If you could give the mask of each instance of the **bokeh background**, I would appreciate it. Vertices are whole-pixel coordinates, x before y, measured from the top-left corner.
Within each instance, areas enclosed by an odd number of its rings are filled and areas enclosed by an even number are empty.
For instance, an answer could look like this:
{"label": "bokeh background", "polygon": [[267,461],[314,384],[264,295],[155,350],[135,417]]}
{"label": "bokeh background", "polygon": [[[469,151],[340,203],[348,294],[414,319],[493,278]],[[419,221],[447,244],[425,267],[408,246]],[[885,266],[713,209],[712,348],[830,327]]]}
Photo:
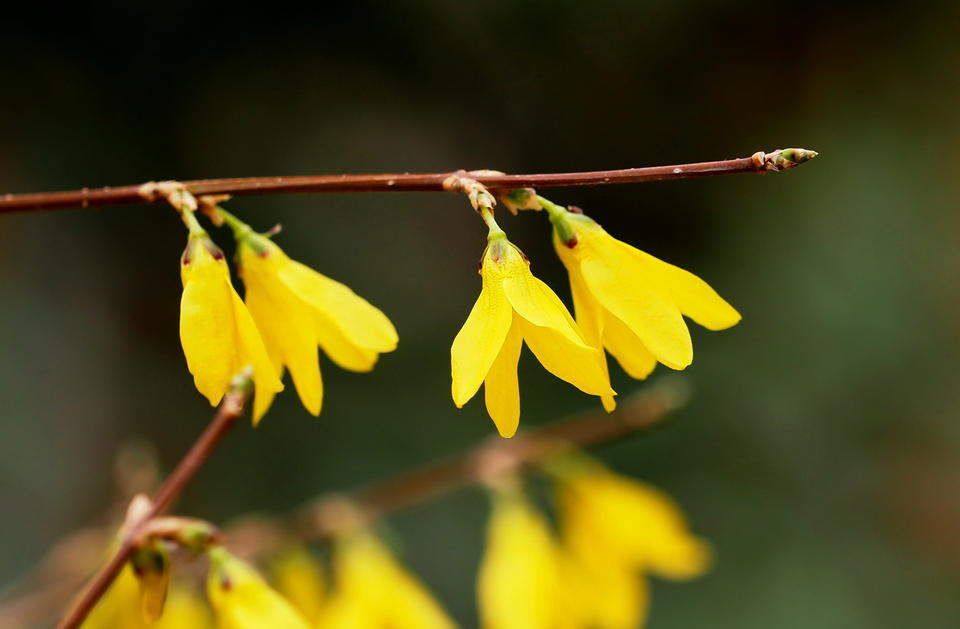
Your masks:
{"label": "bokeh background", "polygon": [[[696,393],[691,405],[660,431],[596,450],[611,467],[663,487],[683,505],[696,531],[714,542],[719,562],[708,576],[690,584],[655,583],[651,627],[960,627],[960,418],[957,405],[958,213],[958,9],[955,2],[769,3],[626,1],[327,3],[220,6],[172,0],[7,6],[0,36],[0,192],[21,192],[204,177],[486,168],[517,172],[586,170],[740,157],[789,145],[817,149],[819,160],[789,173],[550,192],[557,202],[580,205],[619,238],[703,276],[746,315],[741,325],[720,334],[694,328],[695,361],[686,374]],[[100,517],[112,496],[112,460],[119,446],[138,436],[154,443],[164,466],[172,465],[211,415],[186,371],[178,340],[179,258],[186,236],[173,211],[159,206],[0,216],[0,583],[13,584],[61,536]],[[282,222],[281,244],[292,256],[349,285],[393,317],[402,342],[371,374],[350,374],[322,362],[327,394],[320,419],[305,414],[292,391],[280,397],[259,429],[238,428],[184,497],[178,511],[224,523],[250,511],[285,512],[321,492],[348,489],[471,446],[494,431],[479,398],[458,412],[449,399],[449,346],[480,289],[476,268],[486,232],[461,198],[428,193],[241,198],[229,207],[262,230]],[[389,519],[405,559],[465,626],[475,626],[474,581],[487,509],[482,491],[467,490]],[[527,353],[520,363],[524,427],[597,406],[593,400],[546,374]],[[534,271],[568,300],[565,272],[551,250],[544,217],[524,214],[500,223],[532,259]],[[624,393],[643,387],[613,366],[614,387]]]}

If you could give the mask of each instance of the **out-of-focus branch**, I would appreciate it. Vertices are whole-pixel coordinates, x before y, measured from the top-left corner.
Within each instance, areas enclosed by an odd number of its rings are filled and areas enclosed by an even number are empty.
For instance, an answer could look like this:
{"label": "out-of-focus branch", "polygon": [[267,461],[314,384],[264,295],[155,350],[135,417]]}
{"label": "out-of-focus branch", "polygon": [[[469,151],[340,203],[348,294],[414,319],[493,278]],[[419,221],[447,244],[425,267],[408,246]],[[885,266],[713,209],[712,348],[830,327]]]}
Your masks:
{"label": "out-of-focus branch", "polygon": [[[714,176],[729,174],[779,172],[813,159],[818,153],[809,150],[790,148],[767,153],[760,151],[746,158],[672,165],[586,172],[508,175],[491,171],[471,171],[472,178],[492,191],[502,192],[525,187],[550,188],[634,183]],[[411,173],[266,177],[196,180],[183,182],[184,189],[194,195],[255,195],[301,193],[385,192],[408,191],[445,191],[444,181],[461,171],[440,173],[416,174]],[[145,184],[58,192],[17,194],[0,195],[0,214],[32,211],[150,203],[162,200],[163,183],[149,182]]]}
{"label": "out-of-focus branch", "polygon": [[586,447],[611,442],[655,426],[667,415],[687,403],[688,391],[685,382],[677,377],[664,379],[621,401],[619,410],[611,414],[596,412],[561,421],[533,430],[519,433],[511,439],[492,439],[462,454],[421,467],[367,487],[346,498],[354,506],[354,512],[345,519],[342,508],[344,497],[321,498],[304,508],[296,523],[297,532],[304,539],[322,538],[333,534],[357,516],[368,521],[428,500],[468,484],[483,482],[489,477],[505,470],[539,463],[572,447]]}
{"label": "out-of-focus branch", "polygon": [[210,456],[227,432],[241,415],[252,388],[249,373],[243,373],[235,378],[211,422],[160,488],[154,497],[142,511],[132,515],[125,524],[122,536],[117,550],[81,591],[59,623],[57,629],[74,629],[80,626],[107,590],[128,561],[142,533],[152,520],[163,513],[179,496]]}

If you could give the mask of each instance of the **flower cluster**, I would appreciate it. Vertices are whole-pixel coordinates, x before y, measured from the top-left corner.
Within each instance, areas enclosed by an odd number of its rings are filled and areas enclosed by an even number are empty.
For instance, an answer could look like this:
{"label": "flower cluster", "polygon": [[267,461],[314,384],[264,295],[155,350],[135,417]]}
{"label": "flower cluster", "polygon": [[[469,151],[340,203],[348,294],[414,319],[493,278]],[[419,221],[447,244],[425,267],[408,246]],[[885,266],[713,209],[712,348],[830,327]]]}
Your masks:
{"label": "flower cluster", "polygon": [[[491,488],[492,508],[486,533],[486,547],[477,573],[477,602],[482,626],[488,629],[627,629],[643,626],[649,607],[648,574],[677,581],[700,577],[711,565],[709,544],[691,533],[679,508],[662,491],[617,474],[584,455],[569,451],[541,465],[553,481],[557,527],[527,497],[518,478],[506,467],[486,479]],[[186,518],[160,518],[84,625],[87,629],[166,627],[249,629],[264,627],[346,629],[454,629],[456,624],[418,578],[404,567],[352,506],[340,503],[335,535],[330,541],[327,563],[302,545],[283,541],[270,547],[264,574],[220,545],[220,536],[210,524]],[[204,597],[186,570],[172,575],[168,547],[173,545],[208,558]]]}
{"label": "flower cluster", "polygon": [[183,290],[180,314],[180,336],[189,371],[193,374],[197,389],[215,406],[223,397],[233,376],[244,368],[252,367],[255,392],[252,420],[257,424],[269,407],[275,395],[283,389],[281,378],[287,368],[303,405],[313,416],[320,413],[323,397],[318,347],[323,349],[333,362],[345,369],[361,372],[372,370],[380,354],[395,350],[398,339],[394,326],[381,311],[343,285],[289,258],[270,238],[270,234],[260,234],[223,209],[215,208],[217,217],[232,227],[237,244],[239,267],[246,290],[244,301],[235,291],[223,252],[216,246],[189,209],[180,208],[189,229],[188,243],[180,262]]}
{"label": "flower cluster", "polygon": [[502,436],[511,437],[518,427],[520,411],[517,365],[523,341],[547,370],[585,392],[600,397],[606,411],[616,408],[604,351],[609,351],[632,378],[645,379],[659,362],[673,369],[685,369],[693,360],[692,342],[683,314],[713,331],[731,327],[741,319],[739,314],[700,278],[619,241],[582,213],[563,208],[542,197],[535,197],[536,207],[547,211],[552,224],[556,250],[569,274],[576,321],[549,286],[532,275],[529,261],[493,219],[492,208],[479,208],[489,228],[488,241],[481,263],[482,291],[452,346],[452,400],[461,408],[483,384],[487,410]]}

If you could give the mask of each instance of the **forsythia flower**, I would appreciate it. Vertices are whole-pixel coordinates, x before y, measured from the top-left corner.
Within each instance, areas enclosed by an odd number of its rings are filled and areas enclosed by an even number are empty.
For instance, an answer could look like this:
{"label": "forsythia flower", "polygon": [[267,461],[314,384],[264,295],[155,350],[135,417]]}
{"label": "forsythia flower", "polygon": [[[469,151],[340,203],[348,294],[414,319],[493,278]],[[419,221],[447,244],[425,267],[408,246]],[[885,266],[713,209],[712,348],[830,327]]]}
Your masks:
{"label": "forsythia flower", "polygon": [[131,566],[127,564],[120,572],[103,597],[94,608],[82,626],[85,629],[111,629],[117,627],[136,629],[145,626],[141,609],[140,586]]}
{"label": "forsythia flower", "polygon": [[273,627],[287,629],[306,629],[310,626],[296,610],[279,594],[270,588],[255,570],[221,547],[209,550],[210,570],[207,581],[208,597],[215,612],[219,629],[261,629],[265,627]]}
{"label": "forsythia flower", "polygon": [[162,543],[154,542],[134,550],[131,556],[130,563],[139,582],[140,590],[141,610],[145,624],[149,626],[155,622],[163,613],[171,574],[169,554]]}
{"label": "forsythia flower", "polygon": [[649,590],[647,581],[633,570],[609,557],[600,555],[580,556],[563,547],[561,555],[561,574],[563,582],[563,605],[573,626],[595,629],[634,629],[641,626],[649,608]]}
{"label": "forsythia flower", "polygon": [[384,314],[346,286],[329,278],[290,258],[266,236],[257,234],[231,216],[230,221],[235,230],[242,276],[246,289],[246,303],[263,337],[268,353],[277,372],[282,375],[285,366],[289,369],[296,389],[305,408],[314,415],[318,415],[322,407],[323,389],[318,357],[318,344],[339,367],[358,372],[370,372],[381,353],[393,351],[397,347],[398,338],[395,328]]}
{"label": "forsythia flower", "polygon": [[576,556],[587,559],[607,560],[610,565],[619,565],[671,579],[689,579],[703,574],[709,567],[711,556],[709,545],[703,540],[691,534],[680,509],[665,493],[644,483],[615,474],[594,461],[583,461],[563,473],[558,488],[558,505],[565,547]]}
{"label": "forsythia flower", "polygon": [[273,398],[283,387],[268,356],[259,332],[250,314],[232,286],[229,271],[222,252],[202,230],[192,231],[181,261],[181,275],[183,286],[180,313],[180,335],[189,370],[194,377],[197,389],[214,405],[219,404],[235,375],[247,367],[252,367],[255,396],[253,408],[253,422],[257,423],[269,407]]}
{"label": "forsythia flower", "polygon": [[520,413],[517,367],[522,342],[525,341],[542,365],[553,374],[592,395],[613,396],[606,369],[596,350],[587,343],[564,305],[549,287],[530,273],[528,261],[498,228],[492,228],[481,264],[482,289],[478,299],[452,345],[452,396],[457,407],[462,407],[484,385],[487,410],[502,436],[511,437],[517,429]]}
{"label": "forsythia flower", "polygon": [[495,492],[492,513],[488,527],[486,546],[478,578],[478,604],[482,627],[486,629],[557,629],[571,620],[562,607],[562,594],[560,576],[560,557],[548,523],[533,507],[518,489],[506,489]]}
{"label": "forsythia flower", "polygon": [[299,610],[304,617],[311,621],[318,619],[326,592],[323,568],[307,549],[300,547],[291,547],[281,552],[270,564],[272,581],[278,591]]}
{"label": "forsythia flower", "polygon": [[[683,314],[710,330],[727,329],[740,321],[740,314],[697,276],[660,260],[610,236],[603,228],[585,215],[571,212],[539,197],[542,206],[549,212],[554,228],[554,246],[569,274],[576,316],[587,342],[602,350],[604,346],[633,378],[644,379],[652,370],[658,361],[673,369],[684,369],[692,362],[693,354],[691,338]],[[604,404],[608,411],[613,407],[613,398],[605,398]]]}
{"label": "forsythia flower", "polygon": [[336,541],[334,561],[334,574],[337,581],[333,594],[320,616],[320,621],[317,626],[323,629],[452,629],[456,626],[421,583],[399,565],[386,547],[369,532],[355,531]]}
{"label": "forsythia flower", "polygon": [[208,627],[213,627],[213,620],[209,608],[199,595],[190,588],[183,585],[175,585],[170,588],[170,592],[161,618],[153,625],[153,629],[204,629]]}

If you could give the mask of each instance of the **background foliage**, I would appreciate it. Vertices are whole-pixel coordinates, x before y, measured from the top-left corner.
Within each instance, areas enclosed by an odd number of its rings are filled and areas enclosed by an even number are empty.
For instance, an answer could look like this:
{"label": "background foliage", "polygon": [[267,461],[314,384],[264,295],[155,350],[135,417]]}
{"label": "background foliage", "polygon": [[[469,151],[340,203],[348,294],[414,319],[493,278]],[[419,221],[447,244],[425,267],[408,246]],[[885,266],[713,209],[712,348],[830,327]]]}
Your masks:
{"label": "background foliage", "polygon": [[[960,506],[956,393],[957,335],[957,23],[956,3],[806,3],[806,8],[721,2],[434,2],[200,6],[184,1],[8,7],[0,40],[0,190],[16,192],[217,176],[491,168],[515,172],[594,169],[736,157],[796,144],[822,152],[817,162],[784,176],[748,177],[553,192],[556,201],[580,205],[622,239],[703,276],[746,315],[742,325],[721,334],[695,329],[694,403],[664,430],[601,450],[613,467],[664,487],[684,505],[697,531],[715,542],[720,563],[708,577],[689,585],[656,584],[653,627],[879,627],[960,625]],[[178,258],[186,237],[172,210],[160,206],[4,217],[0,226],[0,501],[4,511],[0,579],[6,583],[35,563],[52,541],[100,514],[110,495],[111,456],[130,437],[145,436],[171,465],[210,416],[185,369],[177,338]],[[391,315],[401,335],[400,347],[368,375],[348,374],[324,362],[327,398],[319,421],[305,414],[292,391],[281,397],[259,430],[238,429],[182,502],[179,511],[221,522],[251,510],[283,511],[320,492],[351,487],[467,447],[494,431],[479,398],[457,413],[449,399],[449,346],[480,288],[475,271],[486,232],[461,199],[436,194],[240,198],[229,207],[261,229],[283,222],[282,244],[290,255],[351,286]],[[460,619],[473,623],[473,586],[486,510],[484,495],[472,490],[391,519],[408,560]],[[528,354],[520,363],[525,426],[597,405],[537,367]],[[550,249],[546,219],[530,215],[500,221],[543,279],[568,298],[564,271]],[[614,385],[622,394],[639,387],[614,368]]]}

